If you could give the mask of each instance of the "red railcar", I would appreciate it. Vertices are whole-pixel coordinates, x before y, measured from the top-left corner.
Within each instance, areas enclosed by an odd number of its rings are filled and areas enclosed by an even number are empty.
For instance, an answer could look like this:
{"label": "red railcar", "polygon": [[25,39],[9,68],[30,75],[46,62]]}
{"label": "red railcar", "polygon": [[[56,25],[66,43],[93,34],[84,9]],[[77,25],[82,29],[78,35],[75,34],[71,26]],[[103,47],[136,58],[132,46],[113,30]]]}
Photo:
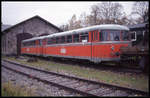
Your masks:
{"label": "red railcar", "polygon": [[33,38],[22,41],[21,53],[24,54],[38,55],[47,57],[48,56],[61,57],[68,58],[87,59],[93,62],[97,62],[96,63],[103,61],[119,61],[120,59],[120,48],[122,47],[126,47],[130,45],[131,45],[131,43],[129,35],[129,30],[128,28],[124,26],[111,24],[106,24],[108,25],[100,25],[74,30],[58,33],[53,34],[46,36]]}

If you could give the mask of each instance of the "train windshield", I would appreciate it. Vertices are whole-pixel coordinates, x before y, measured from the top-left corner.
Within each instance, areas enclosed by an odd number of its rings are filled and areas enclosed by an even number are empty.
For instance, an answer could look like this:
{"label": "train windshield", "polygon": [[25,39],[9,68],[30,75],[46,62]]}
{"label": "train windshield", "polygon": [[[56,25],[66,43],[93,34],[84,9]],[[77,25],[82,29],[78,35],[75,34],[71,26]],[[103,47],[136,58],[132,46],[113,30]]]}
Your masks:
{"label": "train windshield", "polygon": [[127,41],[131,40],[130,39],[129,35],[129,31],[122,31],[122,40]]}
{"label": "train windshield", "polygon": [[103,30],[102,32],[101,30],[100,37],[100,41],[120,41],[120,31],[118,30]]}
{"label": "train windshield", "polygon": [[110,41],[120,41],[120,31],[111,31],[109,32],[110,36]]}

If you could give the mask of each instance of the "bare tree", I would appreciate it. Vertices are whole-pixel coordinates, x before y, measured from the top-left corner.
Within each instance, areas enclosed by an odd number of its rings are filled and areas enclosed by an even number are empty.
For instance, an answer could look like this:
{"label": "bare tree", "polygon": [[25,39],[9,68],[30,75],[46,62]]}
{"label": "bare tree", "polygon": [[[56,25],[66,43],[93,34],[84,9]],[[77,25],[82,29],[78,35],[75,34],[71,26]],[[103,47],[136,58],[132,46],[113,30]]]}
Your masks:
{"label": "bare tree", "polygon": [[[132,11],[133,9],[132,14],[133,15],[135,15],[136,14],[140,16],[140,19],[139,17],[140,21],[138,22],[144,22],[145,16],[148,12],[149,10],[149,2],[147,1],[148,2],[144,1],[140,1],[142,2],[135,2],[133,5]],[[141,19],[142,19],[142,20],[141,21]]]}
{"label": "bare tree", "polygon": [[74,14],[69,21],[67,25],[63,26],[62,27],[64,31],[67,30],[66,28],[68,28],[69,31],[70,30],[76,29],[78,28],[90,26],[94,25],[105,24],[121,24],[126,25],[130,24],[130,21],[132,21],[128,18],[123,10],[123,6],[119,3],[105,2],[101,3],[99,3],[92,6],[91,6],[90,10],[91,8],[91,12],[88,16],[84,11],[80,16],[78,21],[75,14]]}
{"label": "bare tree", "polygon": [[92,25],[97,25],[98,23],[97,19],[98,20],[99,9],[98,5],[92,5],[91,10],[92,10],[91,13],[93,20],[94,24]]}
{"label": "bare tree", "polygon": [[75,13],[69,21],[69,25],[68,23],[69,27],[69,30],[78,29],[76,28],[81,28],[82,26],[81,25],[81,21],[76,19],[76,16]]}
{"label": "bare tree", "polygon": [[88,17],[87,19],[88,14],[87,16],[85,12],[81,13],[81,14],[79,18],[79,19],[81,23],[82,28],[83,27],[87,27],[88,25]]}
{"label": "bare tree", "polygon": [[121,4],[117,3],[113,3],[111,9],[111,19],[114,21],[112,22],[116,24],[118,19],[119,21],[122,17],[124,13],[125,14],[122,10],[123,10],[123,6]]}
{"label": "bare tree", "polygon": [[80,20],[76,20],[75,22],[75,26],[74,29],[77,29],[83,27],[81,25],[81,21]]}
{"label": "bare tree", "polygon": [[64,31],[68,31],[69,29],[69,28],[68,24],[64,24],[59,27],[59,28],[63,30]]}
{"label": "bare tree", "polygon": [[99,10],[99,17],[103,19],[104,20],[106,21],[102,21],[106,24],[108,24],[111,23],[109,24],[113,23],[117,24],[118,23],[117,20],[121,19],[124,14],[123,10],[123,6],[122,5],[118,3],[105,2],[103,3],[98,4]]}
{"label": "bare tree", "polygon": [[[80,18],[82,28],[83,27],[87,27],[93,25],[95,25],[96,24],[94,20],[94,16],[90,14],[91,15],[86,15],[85,11],[84,13],[81,14],[79,20]],[[98,19],[99,18],[95,19],[98,20]]]}
{"label": "bare tree", "polygon": [[69,21],[69,30],[70,30],[74,29],[74,25],[76,20],[76,16],[75,13]]}

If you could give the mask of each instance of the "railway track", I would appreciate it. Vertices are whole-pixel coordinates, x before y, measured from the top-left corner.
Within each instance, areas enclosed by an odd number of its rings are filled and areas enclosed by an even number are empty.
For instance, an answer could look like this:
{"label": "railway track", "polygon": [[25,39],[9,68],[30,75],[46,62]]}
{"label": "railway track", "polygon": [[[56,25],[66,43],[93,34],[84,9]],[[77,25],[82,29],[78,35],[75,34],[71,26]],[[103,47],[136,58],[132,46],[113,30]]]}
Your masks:
{"label": "railway track", "polygon": [[17,62],[5,60],[2,60],[2,67],[6,68],[15,72],[25,75],[34,79],[36,79],[45,83],[52,84],[55,86],[57,86],[64,89],[70,90],[70,91],[78,93],[84,96],[148,96],[148,92],[146,92],[134,89],[122,87],[117,86],[103,83],[98,82],[85,79],[79,78],[73,76],[69,76],[60,74],[53,72],[43,70],[33,67],[32,67],[25,65],[17,63]]}

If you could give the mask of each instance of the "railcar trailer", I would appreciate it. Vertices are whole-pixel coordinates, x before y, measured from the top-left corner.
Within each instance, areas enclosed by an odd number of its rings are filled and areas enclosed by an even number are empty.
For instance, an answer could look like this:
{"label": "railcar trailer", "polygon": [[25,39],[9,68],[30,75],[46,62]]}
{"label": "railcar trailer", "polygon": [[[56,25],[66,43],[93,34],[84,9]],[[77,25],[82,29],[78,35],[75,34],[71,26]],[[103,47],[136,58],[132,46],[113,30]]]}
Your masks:
{"label": "railcar trailer", "polygon": [[130,46],[131,44],[129,33],[129,28],[125,26],[114,24],[109,24],[105,25],[99,25],[83,28],[69,31],[52,34],[47,36],[37,37],[25,40],[22,41],[21,52],[23,54],[27,54],[41,56],[47,57],[49,56],[58,57],[78,59],[84,59],[89,60],[93,62],[98,63],[102,61],[120,61],[120,55],[121,53],[120,48]]}

